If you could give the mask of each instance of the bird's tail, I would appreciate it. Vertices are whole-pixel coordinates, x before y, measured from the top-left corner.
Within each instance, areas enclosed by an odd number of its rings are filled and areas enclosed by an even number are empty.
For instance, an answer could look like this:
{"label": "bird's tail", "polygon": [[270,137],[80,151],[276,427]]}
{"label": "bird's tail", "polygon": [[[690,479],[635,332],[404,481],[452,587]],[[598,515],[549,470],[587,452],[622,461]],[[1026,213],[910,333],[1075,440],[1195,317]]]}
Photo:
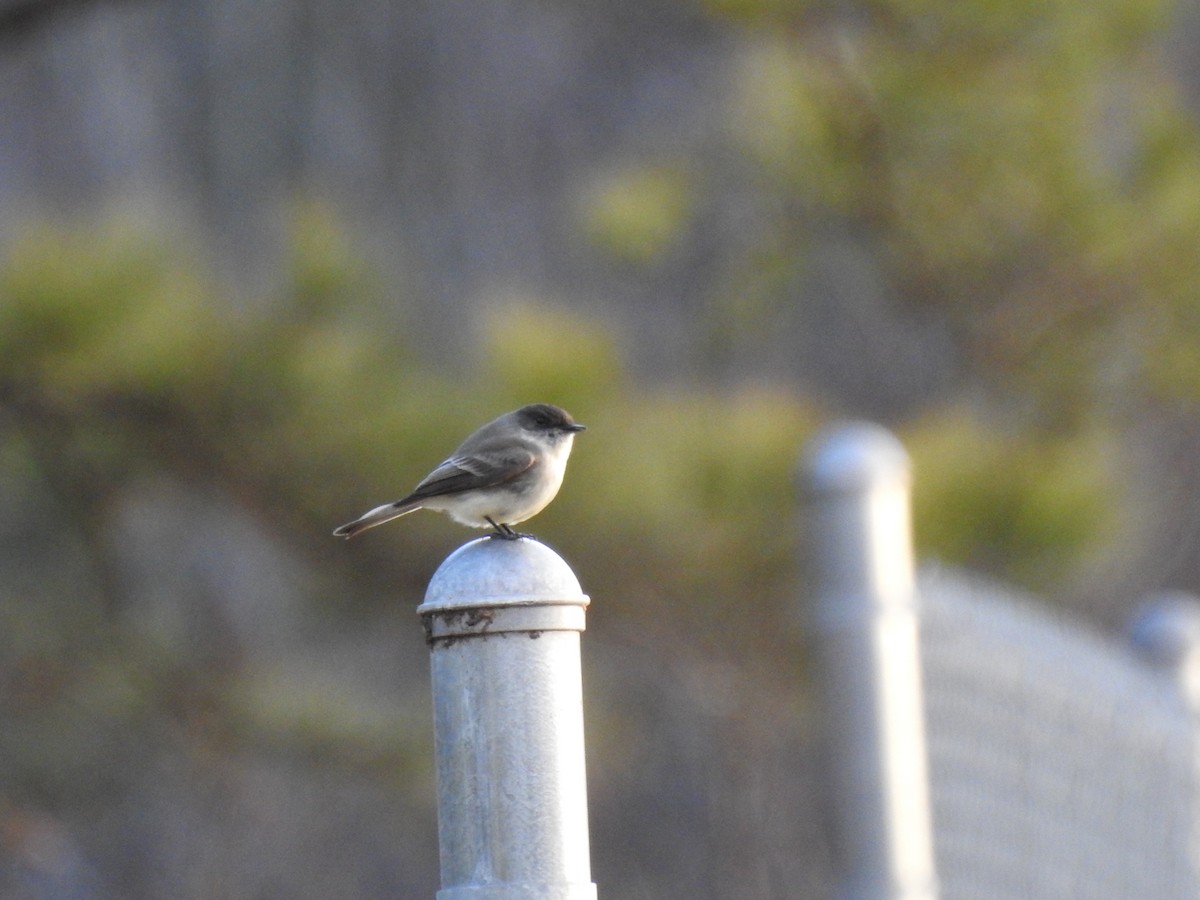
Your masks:
{"label": "bird's tail", "polygon": [[390,503],[371,510],[352,522],[343,525],[334,530],[333,534],[339,537],[350,538],[361,532],[421,508],[418,504]]}

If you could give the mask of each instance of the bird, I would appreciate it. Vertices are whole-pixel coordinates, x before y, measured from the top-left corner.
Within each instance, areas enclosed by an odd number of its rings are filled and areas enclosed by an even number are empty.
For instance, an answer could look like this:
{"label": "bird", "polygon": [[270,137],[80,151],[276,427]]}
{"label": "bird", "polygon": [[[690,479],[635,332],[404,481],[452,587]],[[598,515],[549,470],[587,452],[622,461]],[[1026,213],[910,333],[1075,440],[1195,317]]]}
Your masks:
{"label": "bird", "polygon": [[446,459],[434,468],[406,497],[371,510],[334,530],[333,535],[348,539],[368,529],[422,508],[446,513],[457,522],[475,528],[493,528],[492,537],[510,540],[533,536],[519,533],[511,527],[534,516],[548,505],[559,491],[575,435],[587,428],[559,406],[538,402],[504,414],[477,429]]}

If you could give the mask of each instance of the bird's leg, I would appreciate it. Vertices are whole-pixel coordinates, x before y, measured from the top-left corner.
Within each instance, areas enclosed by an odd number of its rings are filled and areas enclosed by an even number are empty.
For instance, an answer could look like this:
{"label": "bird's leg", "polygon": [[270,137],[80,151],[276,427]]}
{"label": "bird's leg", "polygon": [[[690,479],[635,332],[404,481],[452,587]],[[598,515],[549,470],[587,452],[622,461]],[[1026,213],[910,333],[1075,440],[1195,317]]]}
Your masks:
{"label": "bird's leg", "polygon": [[495,533],[490,537],[506,540],[515,540],[521,538],[529,538],[534,536],[517,532],[510,527],[507,523],[498,523],[489,516],[484,516],[485,520],[495,529]]}
{"label": "bird's leg", "polygon": [[489,516],[484,516],[485,519],[495,530],[491,537],[507,540],[514,540],[519,536],[505,523],[498,523]]}

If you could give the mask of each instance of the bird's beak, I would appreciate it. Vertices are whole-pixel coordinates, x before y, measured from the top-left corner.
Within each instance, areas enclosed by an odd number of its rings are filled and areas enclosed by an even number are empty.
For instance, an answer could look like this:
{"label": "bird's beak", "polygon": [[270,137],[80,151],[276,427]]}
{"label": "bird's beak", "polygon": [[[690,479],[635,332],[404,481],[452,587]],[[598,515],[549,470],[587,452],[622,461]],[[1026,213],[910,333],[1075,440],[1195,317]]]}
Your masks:
{"label": "bird's beak", "polygon": [[573,432],[580,432],[586,430],[587,426],[579,423],[573,423],[564,427],[566,431]]}

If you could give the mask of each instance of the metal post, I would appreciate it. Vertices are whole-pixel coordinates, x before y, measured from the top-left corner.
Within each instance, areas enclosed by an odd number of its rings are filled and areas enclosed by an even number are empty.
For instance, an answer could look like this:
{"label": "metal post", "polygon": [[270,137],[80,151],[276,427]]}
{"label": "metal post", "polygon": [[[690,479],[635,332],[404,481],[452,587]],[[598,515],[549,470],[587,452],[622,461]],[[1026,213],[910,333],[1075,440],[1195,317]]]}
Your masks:
{"label": "metal post", "polygon": [[1186,592],[1166,592],[1149,598],[1129,626],[1129,639],[1134,648],[1145,660],[1171,677],[1177,685],[1180,695],[1193,714],[1200,716],[1200,598]]}
{"label": "metal post", "polygon": [[820,684],[829,742],[833,815],[839,871],[838,896],[847,900],[932,900],[937,896],[925,740],[909,500],[910,470],[908,457],[900,443],[884,429],[867,423],[851,423],[829,431],[817,440],[803,464],[803,477],[812,507],[813,550],[818,584],[814,623],[818,646]]}
{"label": "metal post", "polygon": [[[1200,598],[1184,591],[1169,591],[1150,597],[1130,622],[1128,636],[1133,649],[1147,662],[1162,672],[1173,681],[1186,710],[1191,714],[1194,734],[1196,721],[1200,719]],[[1200,871],[1200,820],[1193,818],[1189,839],[1193,871]],[[1195,777],[1200,781],[1200,745],[1193,737],[1192,753]]]}
{"label": "metal post", "polygon": [[480,538],[459,548],[436,570],[419,609],[430,649],[435,730],[441,883],[438,900],[596,900],[596,890],[590,876],[579,642],[589,601],[569,567],[556,553],[537,541]]}

